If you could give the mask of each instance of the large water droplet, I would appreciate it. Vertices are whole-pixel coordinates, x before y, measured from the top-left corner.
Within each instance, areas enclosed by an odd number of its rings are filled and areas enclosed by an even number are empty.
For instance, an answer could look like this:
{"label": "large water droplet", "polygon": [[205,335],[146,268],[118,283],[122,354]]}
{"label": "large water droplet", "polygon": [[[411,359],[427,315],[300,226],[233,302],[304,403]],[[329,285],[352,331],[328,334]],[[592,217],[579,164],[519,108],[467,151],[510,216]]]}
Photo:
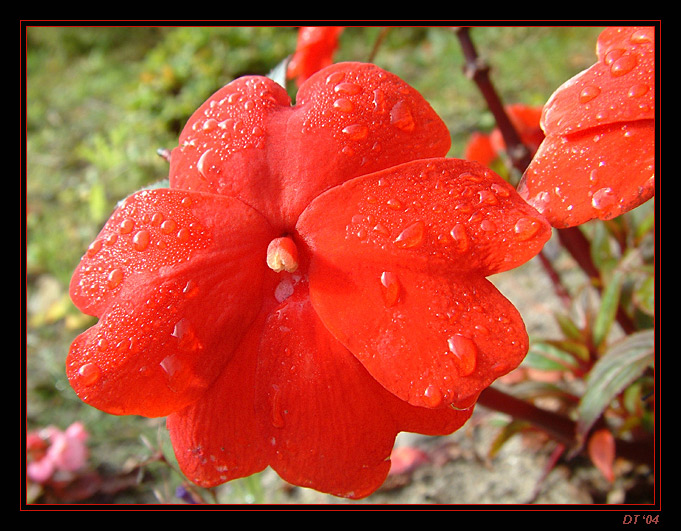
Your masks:
{"label": "large water droplet", "polygon": [[400,101],[393,106],[390,113],[390,120],[392,125],[405,132],[410,132],[414,130],[415,124],[410,108],[405,102]]}
{"label": "large water droplet", "polygon": [[469,376],[476,368],[478,349],[474,341],[464,336],[457,334],[448,339],[448,345],[449,349],[459,360],[458,366],[461,376]]}
{"label": "large water droplet", "polygon": [[515,233],[521,241],[526,241],[533,237],[539,230],[541,225],[539,221],[533,218],[527,217],[521,217],[516,223],[514,227],[514,231]]}
{"label": "large water droplet", "polygon": [[424,223],[421,221],[417,221],[406,227],[397,237],[394,241],[395,245],[401,248],[413,248],[418,246],[422,243],[424,234]]}
{"label": "large water droplet", "polygon": [[443,399],[442,394],[440,390],[436,385],[430,384],[426,389],[424,393],[424,397],[425,401],[429,407],[437,407],[441,405]]}
{"label": "large water droplet", "polygon": [[611,188],[605,187],[598,190],[593,194],[591,204],[592,202],[592,206],[598,210],[605,210],[613,206],[617,201],[617,197],[614,193]]}
{"label": "large water droplet", "polygon": [[383,293],[385,305],[388,307],[394,306],[398,301],[400,294],[400,284],[396,274],[385,270],[381,275],[380,281],[383,288]]}
{"label": "large water droplet", "polygon": [[89,386],[93,385],[100,379],[101,373],[101,369],[96,364],[92,363],[86,363],[80,367],[78,371],[78,375],[81,383],[85,386]]}
{"label": "large water droplet", "polygon": [[107,286],[112,289],[120,285],[122,281],[124,276],[123,271],[119,268],[114,268],[109,274],[107,278]]}
{"label": "large water droplet", "polygon": [[352,140],[360,140],[366,138],[369,132],[368,127],[362,124],[352,124],[342,129],[342,132],[347,135],[348,138]]}
{"label": "large water droplet", "polygon": [[272,385],[272,423],[274,427],[279,428],[283,428],[285,424],[282,410],[281,405],[281,389],[276,385]]}
{"label": "large water droplet", "polygon": [[146,249],[149,245],[150,241],[150,233],[146,230],[140,230],[134,235],[133,240],[133,247],[135,250],[142,251]]}
{"label": "large water droplet", "polygon": [[579,99],[580,103],[587,103],[591,101],[599,95],[601,91],[598,87],[592,85],[588,85],[583,88],[579,95]]}
{"label": "large water droplet", "polygon": [[454,241],[456,245],[456,249],[460,252],[464,252],[468,250],[469,246],[469,239],[466,232],[465,228],[462,224],[458,223],[450,230],[450,235]]}

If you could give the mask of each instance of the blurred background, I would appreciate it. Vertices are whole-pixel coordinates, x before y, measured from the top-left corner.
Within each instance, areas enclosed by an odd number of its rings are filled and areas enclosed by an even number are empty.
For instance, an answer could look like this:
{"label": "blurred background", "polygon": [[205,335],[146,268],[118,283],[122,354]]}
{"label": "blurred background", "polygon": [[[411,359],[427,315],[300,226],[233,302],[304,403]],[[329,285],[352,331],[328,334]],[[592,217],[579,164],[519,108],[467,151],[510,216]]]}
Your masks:
{"label": "blurred background", "polygon": [[[74,395],[64,375],[64,363],[71,340],[95,321],[74,308],[68,297],[68,281],[80,258],[120,200],[139,189],[167,178],[168,165],[157,150],[176,146],[179,133],[192,112],[217,89],[242,74],[267,74],[296,49],[297,27],[65,27],[33,26],[26,27],[26,268],[26,428],[33,433],[52,425],[63,431],[77,421],[87,430],[87,473],[49,492],[34,483],[29,490],[28,502],[185,503],[195,494],[209,501],[248,503],[258,501],[279,502],[282,486],[268,493],[263,478],[255,476],[210,493],[192,491],[175,467],[162,419],[108,416],[84,404]],[[336,60],[369,60],[394,73],[419,90],[449,126],[453,141],[451,156],[461,157],[468,137],[475,131],[490,131],[495,123],[475,85],[462,74],[463,59],[458,42],[450,28],[396,27],[385,33],[378,27],[348,27],[341,36]],[[595,62],[595,41],[602,27],[478,27],[471,32],[480,53],[490,65],[492,78],[504,102],[542,105],[561,83]]]}

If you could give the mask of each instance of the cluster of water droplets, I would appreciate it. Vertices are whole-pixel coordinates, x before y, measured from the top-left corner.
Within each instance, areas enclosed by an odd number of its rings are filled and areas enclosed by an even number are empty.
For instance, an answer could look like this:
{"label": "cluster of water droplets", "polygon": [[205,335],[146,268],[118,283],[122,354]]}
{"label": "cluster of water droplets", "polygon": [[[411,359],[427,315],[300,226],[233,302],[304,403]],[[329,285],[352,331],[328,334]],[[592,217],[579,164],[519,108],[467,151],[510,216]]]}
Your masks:
{"label": "cluster of water droplets", "polygon": [[152,270],[160,265],[169,266],[188,260],[193,252],[208,245],[207,231],[191,213],[192,199],[177,193],[172,203],[157,207],[153,191],[139,192],[138,197],[149,195],[148,201],[143,198],[124,204],[110,220],[102,231],[89,247],[82,259],[79,271],[78,291],[96,304],[121,286],[127,274]]}
{"label": "cluster of water droplets", "polygon": [[[465,276],[473,270],[478,277],[482,275],[487,245],[508,245],[511,250],[516,246],[523,247],[540,233],[543,223],[526,210],[513,208],[514,191],[507,183],[489,178],[483,173],[464,171],[453,174],[448,168],[433,167],[377,180],[374,187],[368,187],[364,199],[346,227],[346,239],[370,243],[388,252],[401,266],[382,270],[377,280],[386,309],[397,315],[404,299],[427,286],[413,286],[413,277],[409,276],[410,285],[406,285],[401,277],[401,268],[409,268],[412,259],[440,260],[448,264],[450,273],[456,276],[459,269],[462,286],[466,285]],[[437,337],[443,338],[442,355],[439,364],[452,374],[462,378],[473,376],[479,367],[481,352],[478,340],[493,333],[509,340],[513,332],[510,319],[484,306],[484,294],[462,288],[450,293],[448,286],[442,286],[442,300],[432,300],[432,310],[437,321]],[[451,399],[443,389],[447,389],[448,382],[433,383],[432,379],[425,378],[422,399],[432,407]],[[424,291],[424,298],[431,296],[431,291]],[[500,375],[507,368],[498,366]]]}
{"label": "cluster of water droplets", "polygon": [[288,106],[287,96],[275,92],[271,83],[264,78],[254,76],[246,79],[243,84],[227,85],[204,106],[202,115],[195,116],[189,131],[182,132],[186,135],[180,149],[185,152],[196,149],[198,156],[195,165],[195,169],[201,177],[215,186],[215,180],[222,176],[222,167],[228,158],[238,151],[265,148],[267,135],[266,114],[272,109],[284,105]]}
{"label": "cluster of water droplets", "polygon": [[[134,359],[145,360],[153,365],[144,364],[137,369],[140,376],[148,375],[153,376],[159,369],[165,377],[170,388],[180,384],[176,380],[184,378],[183,371],[187,363],[195,363],[194,356],[203,349],[203,345],[196,335],[194,324],[187,318],[181,315],[181,310],[189,299],[196,297],[199,291],[195,281],[187,282],[172,282],[162,285],[150,294],[142,306],[131,311],[127,304],[117,304],[111,308],[96,330],[96,335],[89,340],[87,361],[78,366],[75,373],[81,388],[93,387],[108,370],[116,370],[120,363]],[[148,356],[149,350],[166,353],[155,367],[150,360],[154,359],[154,355]],[[134,358],[135,356],[146,352],[145,356]],[[118,323],[125,323],[121,327]]]}
{"label": "cluster of water droplets", "polygon": [[348,156],[359,156],[364,160],[381,152],[383,148],[379,139],[386,137],[386,131],[411,133],[417,126],[408,100],[411,93],[407,85],[399,85],[396,90],[394,86],[386,87],[380,80],[385,79],[386,73],[378,72],[379,83],[375,77],[367,81],[359,79],[349,78],[350,73],[335,70],[326,79],[327,90],[319,91],[314,105],[310,105],[303,123],[303,133],[313,133],[321,129],[330,129],[340,146],[340,152]]}

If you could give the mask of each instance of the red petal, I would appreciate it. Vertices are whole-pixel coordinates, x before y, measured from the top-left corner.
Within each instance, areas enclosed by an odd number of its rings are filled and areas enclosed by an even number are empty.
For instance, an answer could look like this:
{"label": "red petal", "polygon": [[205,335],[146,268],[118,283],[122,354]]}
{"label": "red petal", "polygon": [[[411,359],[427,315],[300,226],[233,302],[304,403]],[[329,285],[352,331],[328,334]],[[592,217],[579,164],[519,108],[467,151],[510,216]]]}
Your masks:
{"label": "red petal", "polygon": [[448,158],[411,163],[353,180],[320,196],[300,218],[298,229],[311,252],[310,289],[313,306],[326,326],[363,364],[376,379],[394,394],[416,406],[435,407],[446,404],[469,407],[483,388],[519,364],[527,351],[527,335],[517,310],[483,277],[521,264],[537,254],[550,235],[550,227],[537,212],[526,204],[504,180],[477,164]]}
{"label": "red petal", "polygon": [[569,80],[556,90],[545,106],[542,124],[546,135],[566,135],[605,125],[640,120],[653,120],[655,116],[655,53],[653,28],[609,28],[599,38],[598,51],[599,61],[586,70]]}
{"label": "red petal", "polygon": [[183,473],[193,482],[204,487],[212,487],[237,478],[248,476],[262,470],[268,465],[269,443],[263,436],[255,414],[255,376],[258,346],[263,328],[264,312],[255,322],[232,358],[215,383],[197,403],[167,417],[167,426],[178,463]]}
{"label": "red petal", "polygon": [[[77,268],[71,283],[71,299],[84,311],[100,317],[100,321],[74,341],[67,360],[67,374],[73,387],[82,399],[95,407],[117,414],[165,415],[194,401],[215,378],[259,309],[261,298],[261,276],[266,269],[265,250],[271,234],[264,220],[250,208],[234,199],[174,190],[152,190],[133,195],[113,214]],[[210,318],[206,318],[206,307],[211,310]]]}
{"label": "red petal", "polygon": [[414,408],[402,402],[381,387],[346,349],[331,336],[313,311],[304,282],[296,285],[296,291],[269,317],[260,353],[256,395],[261,398],[257,410],[265,428],[266,439],[271,442],[274,453],[270,464],[283,478],[291,483],[346,497],[360,498],[372,493],[384,480],[390,468],[389,458],[396,434],[404,428],[419,427],[428,432],[447,433],[461,426],[470,417],[471,411],[458,412],[451,410],[436,412]]}
{"label": "red petal", "polygon": [[265,77],[240,77],[217,92],[193,114],[182,134],[179,147],[171,155],[170,183],[173,187],[213,191],[238,197],[261,212],[280,230],[291,230],[300,213],[319,193],[348,179],[417,158],[446,155],[450,145],[449,130],[419,93],[397,77],[370,64],[340,63],[328,67],[314,75],[300,87],[295,107],[291,107],[284,89]]}
{"label": "red petal", "polygon": [[611,432],[605,428],[594,432],[589,439],[587,450],[590,458],[593,463],[601,472],[608,481],[613,482],[615,478],[614,470],[613,468],[616,455],[615,440]]}
{"label": "red petal", "polygon": [[607,28],[599,38],[597,49],[599,62],[568,81],[555,92],[545,106],[542,124],[547,136],[519,184],[518,192],[545,215],[553,226],[561,228],[579,225],[591,219],[609,219],[640,205],[654,195],[655,136],[655,57],[653,28]]}
{"label": "red petal", "polygon": [[[509,372],[521,362],[527,352],[528,340],[522,319],[511,303],[487,280],[478,276],[444,277],[395,266],[391,267],[372,264],[355,264],[349,269],[319,262],[313,262],[310,275],[311,300],[317,313],[331,333],[357,357],[372,376],[395,395],[415,406],[435,408],[451,404],[462,409],[472,405],[481,391],[497,378]],[[389,293],[390,284],[396,286],[395,293]]]}
{"label": "red petal", "polygon": [[593,219],[612,219],[642,204],[654,195],[655,156],[652,148],[655,142],[654,124],[649,121],[639,121],[624,125],[617,124],[596,129],[586,133],[564,137],[550,136],[542,143],[534,160],[526,172],[518,187],[518,193],[547,218],[557,228],[576,226]]}
{"label": "red petal", "polygon": [[317,259],[344,268],[367,262],[378,264],[388,269],[396,264],[418,271],[444,271],[458,275],[470,273],[486,276],[517,267],[536,255],[550,236],[550,227],[538,212],[521,199],[512,187],[492,171],[474,162],[452,159],[432,159],[409,163],[355,179],[333,189],[314,200],[300,218],[297,229]]}

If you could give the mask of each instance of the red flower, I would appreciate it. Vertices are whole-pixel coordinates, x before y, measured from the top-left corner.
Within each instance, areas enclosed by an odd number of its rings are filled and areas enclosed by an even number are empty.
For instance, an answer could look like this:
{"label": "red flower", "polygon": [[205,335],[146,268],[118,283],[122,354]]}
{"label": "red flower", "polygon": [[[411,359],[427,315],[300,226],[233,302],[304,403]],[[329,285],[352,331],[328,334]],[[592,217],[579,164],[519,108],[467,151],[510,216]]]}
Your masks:
{"label": "red flower", "polygon": [[[505,107],[505,111],[524,145],[534,154],[545,137],[540,125],[542,107],[532,106],[521,104],[512,104]],[[488,166],[507,148],[500,129],[496,128],[488,135],[477,132],[472,135],[466,146],[464,156],[465,160],[474,160]]]}
{"label": "red flower", "polygon": [[654,29],[650,27],[610,27],[600,34],[597,45],[598,62],[565,83],[550,98],[543,111],[542,126],[547,136],[518,186],[519,194],[546,216],[553,226],[561,228],[579,225],[591,219],[611,219],[647,201],[654,193],[655,137],[655,74]]}
{"label": "red flower", "polygon": [[71,287],[72,300],[83,310],[101,319],[74,341],[66,365],[73,389],[89,404],[115,414],[168,415],[167,423],[180,466],[191,480],[208,487],[270,467],[289,482],[348,497],[365,497],[380,485],[388,473],[390,449],[399,430],[441,435],[457,429],[469,418],[475,398],[490,382],[517,366],[527,351],[527,335],[518,312],[484,277],[517,266],[535,255],[549,237],[550,227],[505,181],[477,163],[441,158],[451,145],[447,128],[421,96],[400,79],[370,64],[340,63],[317,73],[301,87],[294,107],[282,87],[263,77],[243,77],[225,86],[200,107],[189,120],[171,157],[170,189],[146,190],[130,196],[108,221],[75,272]]}
{"label": "red flower", "polygon": [[298,87],[314,73],[333,63],[333,56],[338,46],[338,40],[345,27],[323,26],[321,27],[303,27],[299,28],[296,50],[287,67],[287,79],[295,79]]}

